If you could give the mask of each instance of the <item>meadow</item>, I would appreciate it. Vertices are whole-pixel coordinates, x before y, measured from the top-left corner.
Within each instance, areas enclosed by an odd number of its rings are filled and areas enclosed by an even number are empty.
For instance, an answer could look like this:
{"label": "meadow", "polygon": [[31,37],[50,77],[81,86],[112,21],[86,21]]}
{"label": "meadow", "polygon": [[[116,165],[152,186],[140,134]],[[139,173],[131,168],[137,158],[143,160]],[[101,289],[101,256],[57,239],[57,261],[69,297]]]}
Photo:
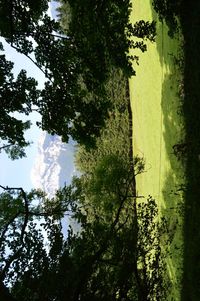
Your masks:
{"label": "meadow", "polygon": [[136,177],[136,186],[138,195],[142,195],[147,198],[149,194],[157,201],[159,208],[159,214],[160,218],[163,216],[167,217],[170,231],[174,234],[169,238],[170,242],[167,259],[168,272],[171,282],[170,292],[168,298],[170,300],[180,300],[182,287],[183,253],[183,215],[185,180],[185,164],[184,160],[175,154],[176,146],[183,142],[185,138],[185,131],[184,120],[182,110],[182,88],[183,82],[182,49],[182,37],[179,31],[172,39],[168,35],[168,29],[164,22],[161,23],[153,9],[150,0],[141,1],[134,1],[133,6],[132,22],[142,19],[156,21],[157,35],[155,43],[147,42],[147,52],[143,53],[138,53],[139,57],[139,65],[133,65],[136,72],[136,76],[130,79],[130,91],[133,119],[133,154],[144,158],[145,162],[145,172]]}

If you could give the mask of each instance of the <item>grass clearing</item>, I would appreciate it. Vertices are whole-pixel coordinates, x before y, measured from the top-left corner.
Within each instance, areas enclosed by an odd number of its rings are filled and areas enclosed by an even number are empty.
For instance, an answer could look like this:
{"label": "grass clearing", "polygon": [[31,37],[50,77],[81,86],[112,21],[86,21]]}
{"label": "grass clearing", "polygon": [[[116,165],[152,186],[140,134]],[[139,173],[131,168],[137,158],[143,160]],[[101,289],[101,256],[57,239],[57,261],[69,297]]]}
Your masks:
{"label": "grass clearing", "polygon": [[182,230],[183,222],[182,212],[181,208],[183,204],[183,193],[182,188],[185,184],[184,170],[182,162],[177,160],[177,157],[173,153],[173,146],[181,141],[185,135],[184,131],[183,120],[179,112],[180,106],[181,74],[179,67],[175,63],[180,51],[180,40],[177,38],[172,39],[168,36],[166,26],[158,21],[150,0],[146,0],[142,2],[137,0],[133,2],[132,23],[143,18],[145,21],[153,19],[157,21],[157,34],[156,43],[148,43],[148,50],[144,53],[137,53],[140,57],[139,66],[135,66],[136,74],[130,81],[130,94],[132,106],[133,118],[133,149],[134,155],[138,155],[145,158],[146,166],[146,172],[136,177],[137,190],[138,194],[147,197],[150,195],[158,201],[160,214],[169,217],[169,227],[175,233],[170,248],[170,254],[167,259],[169,274],[172,285],[171,293],[168,300],[180,300],[181,280],[183,240]]}

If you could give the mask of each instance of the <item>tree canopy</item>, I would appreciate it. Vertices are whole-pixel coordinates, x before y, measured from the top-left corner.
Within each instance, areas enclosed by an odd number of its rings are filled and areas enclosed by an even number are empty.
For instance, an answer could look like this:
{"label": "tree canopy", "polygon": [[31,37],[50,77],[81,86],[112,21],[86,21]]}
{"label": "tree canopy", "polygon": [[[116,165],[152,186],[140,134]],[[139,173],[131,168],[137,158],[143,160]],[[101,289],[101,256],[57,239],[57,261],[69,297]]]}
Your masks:
{"label": "tree canopy", "polygon": [[10,1],[1,1],[0,10],[1,19],[0,24],[0,34],[15,50],[29,58],[45,75],[46,81],[43,89],[38,92],[36,81],[27,77],[25,71],[21,71],[16,81],[13,82],[12,63],[7,61],[4,54],[1,55],[1,81],[2,97],[12,94],[12,98],[7,103],[6,111],[1,112],[2,127],[0,133],[4,132],[3,124],[11,124],[2,138],[9,139],[20,145],[24,141],[23,132],[28,127],[28,123],[24,123],[14,117],[10,117],[11,112],[22,112],[28,115],[35,110],[41,115],[41,121],[37,123],[43,130],[62,136],[63,141],[67,142],[70,136],[79,142],[88,145],[94,145],[95,137],[99,135],[100,128],[104,126],[110,104],[105,85],[110,75],[110,71],[113,66],[121,68],[126,76],[133,76],[132,60],[138,58],[128,54],[129,48],[138,48],[145,52],[146,47],[143,41],[137,42],[132,41],[132,36],[153,41],[155,36],[155,23],[142,21],[133,25],[129,23],[130,5],[129,1],[118,2],[113,0],[104,2],[76,1],[61,2],[60,13],[60,21],[53,20],[47,15],[48,1],[8,0]]}
{"label": "tree canopy", "polygon": [[[16,151],[16,147],[22,148],[28,145],[24,137],[24,131],[30,127],[30,121],[23,122],[12,115],[16,112],[23,113],[27,115],[31,112],[31,103],[34,102],[38,95],[37,87],[37,83],[34,78],[27,77],[26,70],[21,70],[16,79],[15,80],[12,71],[13,63],[7,60],[4,54],[0,54],[0,104],[1,102],[0,121],[1,125],[0,128],[1,150],[4,149],[8,150],[9,146],[14,146]],[[0,50],[3,51],[3,47],[1,43],[0,45],[1,49]]]}
{"label": "tree canopy", "polygon": [[[75,300],[150,300],[164,296],[167,287],[162,275],[165,271],[165,266],[161,255],[160,240],[165,232],[164,220],[160,225],[157,221],[157,212],[156,203],[151,197],[145,202],[136,203],[136,198],[133,194],[133,176],[120,159],[107,157],[94,171],[92,177],[74,178],[72,184],[58,191],[53,199],[47,199],[44,194],[39,191],[34,191],[27,193],[21,188],[15,188],[1,187],[5,190],[0,196],[1,223],[0,250],[1,257],[0,290],[3,301],[13,300],[18,301],[32,300],[36,301],[55,300]],[[60,218],[66,215],[70,216],[79,226],[79,231],[75,233],[73,228],[69,226],[67,236],[63,236]],[[104,173],[105,160],[109,160],[108,173]],[[119,182],[115,180],[114,174],[120,174]],[[34,201],[38,199],[44,201],[34,206]],[[37,224],[35,217],[43,220]],[[48,239],[44,245],[44,234]],[[40,231],[43,227],[47,232]]]}

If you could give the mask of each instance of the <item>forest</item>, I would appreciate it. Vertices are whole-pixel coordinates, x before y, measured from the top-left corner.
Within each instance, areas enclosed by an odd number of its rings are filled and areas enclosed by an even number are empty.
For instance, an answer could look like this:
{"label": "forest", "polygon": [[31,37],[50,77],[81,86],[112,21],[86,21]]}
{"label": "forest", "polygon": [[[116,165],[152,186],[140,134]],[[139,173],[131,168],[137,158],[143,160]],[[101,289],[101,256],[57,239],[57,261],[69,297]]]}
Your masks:
{"label": "forest", "polygon": [[[51,134],[60,136],[63,142],[67,142],[71,138],[78,144],[75,159],[80,175],[73,178],[70,185],[59,189],[53,198],[48,198],[44,191],[34,189],[28,192],[22,187],[11,187],[1,185],[0,206],[0,301],[75,301],[104,300],[139,301],[166,300],[173,284],[167,271],[167,257],[172,255],[170,246],[175,234],[173,229],[169,228],[168,216],[160,216],[157,200],[152,196],[145,197],[137,192],[137,176],[146,172],[144,158],[134,154],[133,137],[133,116],[130,99],[129,79],[138,75],[135,66],[140,65],[140,55],[148,51],[149,43],[156,43],[156,21],[142,19],[134,23],[130,22],[130,16],[134,11],[134,3],[128,0],[119,1],[115,0],[58,0],[57,19],[52,19],[48,14],[48,0],[10,0],[0,2],[0,34],[11,47],[29,59],[45,76],[44,88],[39,89],[36,79],[28,77],[26,70],[21,70],[16,78],[13,73],[14,62],[8,61],[1,42],[0,45],[0,152],[5,152],[11,160],[16,160],[26,155],[26,147],[31,143],[25,139],[25,132],[32,125],[30,120],[24,121],[17,118],[14,113],[23,113],[28,119],[32,112],[39,112],[41,119],[37,126]],[[177,1],[176,5],[170,0],[162,1],[154,0],[153,5],[159,20],[166,23],[171,37],[175,35],[184,17],[183,1]],[[63,233],[62,220],[70,218],[77,225],[76,229],[69,225],[67,233]]]}

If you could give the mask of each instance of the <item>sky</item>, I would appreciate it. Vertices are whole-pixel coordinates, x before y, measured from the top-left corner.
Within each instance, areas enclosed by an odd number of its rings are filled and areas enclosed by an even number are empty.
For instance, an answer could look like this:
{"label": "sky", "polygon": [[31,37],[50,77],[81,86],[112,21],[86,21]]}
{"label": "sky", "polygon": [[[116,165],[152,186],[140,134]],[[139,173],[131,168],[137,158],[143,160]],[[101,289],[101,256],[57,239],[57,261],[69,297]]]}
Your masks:
{"label": "sky", "polygon": [[[26,148],[27,157],[22,159],[12,161],[8,157],[4,152],[1,153],[0,158],[0,184],[5,185],[11,187],[22,187],[22,186],[26,189],[30,189],[32,185],[30,175],[30,171],[32,167],[33,161],[37,153],[37,141],[40,135],[41,131],[36,126],[32,126],[30,130],[27,131],[25,136],[28,141],[32,141],[33,143],[31,146]],[[1,39],[0,41],[3,42],[6,58],[14,63],[14,68],[13,72],[15,76],[18,74],[21,69],[27,70],[27,75],[36,78],[38,81],[39,87],[42,87],[44,80],[44,76],[40,70],[23,55],[18,53],[11,47]],[[28,117],[28,119],[31,119],[32,124],[34,124],[38,118],[37,114],[35,113]]]}
{"label": "sky", "polygon": [[[23,187],[27,191],[34,187],[31,181],[31,171],[38,151],[37,146],[37,142],[42,132],[37,126],[32,125],[31,129],[27,131],[25,136],[27,140],[33,142],[30,146],[26,148],[27,157],[13,161],[7,157],[7,155],[2,152],[0,156],[0,185],[12,187]],[[27,75],[35,78],[38,82],[38,87],[42,87],[45,79],[43,73],[27,58],[23,55],[18,53],[11,47],[1,39],[0,40],[3,44],[6,56],[6,58],[14,63],[14,75],[17,75],[21,69],[25,69],[27,71]],[[32,124],[36,124],[35,123],[39,116],[35,113],[28,117],[28,119],[31,119]],[[55,8],[55,2],[51,3],[51,8]],[[50,9],[48,14],[51,14]]]}

